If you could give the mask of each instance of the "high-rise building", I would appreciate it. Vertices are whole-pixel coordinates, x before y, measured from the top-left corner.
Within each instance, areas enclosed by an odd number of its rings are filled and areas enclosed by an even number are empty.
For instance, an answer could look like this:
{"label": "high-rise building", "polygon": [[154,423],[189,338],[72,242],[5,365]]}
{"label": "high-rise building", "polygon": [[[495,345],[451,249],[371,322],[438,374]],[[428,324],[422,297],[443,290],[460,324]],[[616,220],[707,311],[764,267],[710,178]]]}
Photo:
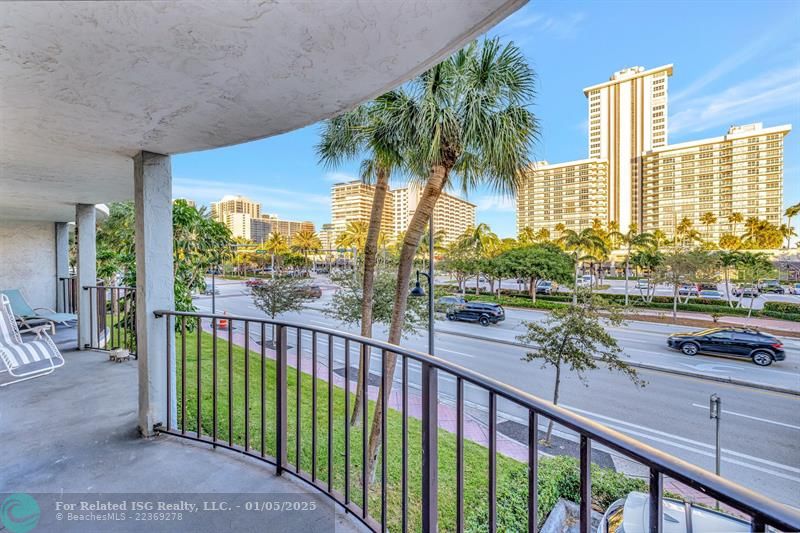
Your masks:
{"label": "high-rise building", "polygon": [[321,229],[318,234],[319,236],[323,251],[328,251],[336,249],[335,242],[335,237],[332,223],[327,223],[322,225]]}
{"label": "high-rise building", "polygon": [[517,207],[517,232],[528,226],[535,230],[546,229],[554,235],[556,226],[562,222],[567,229],[578,230],[592,226],[593,219],[598,218],[605,222],[608,220],[608,168],[606,162],[598,159],[587,159],[552,165],[545,161],[535,163],[527,174],[527,178],[518,192]]}
{"label": "high-rise building", "polygon": [[[369,222],[371,213],[374,194],[374,186],[365,184],[360,181],[333,184],[331,191],[331,222],[334,239],[344,232],[349,222]],[[394,238],[393,225],[393,207],[390,195],[387,194],[382,220],[382,230],[389,239]]]}
{"label": "high-rise building", "polygon": [[214,202],[210,203],[211,215],[213,219],[227,224],[227,216],[231,213],[246,213],[252,218],[259,218],[261,215],[261,204],[253,201],[241,195],[226,195],[218,202]]}
{"label": "high-rise building", "polygon": [[230,229],[231,233],[234,238],[239,238],[248,240],[252,240],[251,233],[251,223],[252,217],[247,213],[238,213],[234,212],[232,213],[227,213],[224,221],[225,225]]}
{"label": "high-rise building", "polygon": [[[616,222],[621,231],[627,231],[633,223],[645,232],[660,229],[671,236],[677,223],[686,217],[708,238],[713,240],[734,229],[726,220],[733,211],[748,217],[753,216],[778,224],[781,220],[783,176],[783,139],[791,129],[790,125],[765,128],[760,124],[732,127],[725,136],[669,145],[667,122],[668,109],[667,78],[672,75],[672,64],[652,69],[633,67],[614,73],[609,81],[583,89],[588,101],[589,160],[574,161],[552,165],[533,164],[517,198],[517,227],[550,228],[561,222],[574,229],[587,226],[586,219],[599,218],[605,223]],[[588,178],[589,190],[571,180],[582,166]],[[714,225],[704,225],[699,217],[709,212],[718,219]],[[601,199],[598,195],[605,195],[605,216]]]}
{"label": "high-rise building", "polygon": [[[454,195],[442,193],[438,199],[434,209],[433,220],[435,232],[443,232],[443,244],[449,244],[458,238],[469,228],[475,226],[476,205]],[[415,212],[422,194],[422,187],[413,184],[408,186],[390,191],[394,210],[393,223],[393,237],[405,231]]]}
{"label": "high-rise building", "polygon": [[639,159],[642,153],[667,144],[667,80],[674,70],[672,64],[646,70],[642,67],[631,67],[614,73],[609,81],[583,89],[588,105],[589,157],[608,161],[608,175],[609,219],[618,222],[620,228],[626,228],[638,219],[638,211],[641,204],[641,180]]}
{"label": "high-rise building", "polygon": [[[249,240],[259,244],[265,242],[273,231],[273,225],[271,220],[263,216],[260,218],[250,218],[250,235]],[[249,219],[249,215],[246,215]]]}
{"label": "high-rise building", "polygon": [[288,243],[291,244],[293,236],[301,231],[308,231],[315,232],[315,227],[312,221],[296,221],[282,220],[275,216],[263,215],[261,219],[271,224],[271,232],[280,234],[285,237]]}
{"label": "high-rise building", "polygon": [[[783,190],[783,143],[792,126],[787,125],[765,128],[759,123],[730,128],[725,136],[664,146],[643,154],[643,188],[642,230],[648,232],[660,229],[670,235],[684,217],[688,217],[704,238],[717,241],[721,235],[735,232],[728,218],[733,213],[741,213],[745,218],[756,217],[778,225],[781,221]],[[712,213],[717,221],[711,224],[701,223],[703,213]]]}

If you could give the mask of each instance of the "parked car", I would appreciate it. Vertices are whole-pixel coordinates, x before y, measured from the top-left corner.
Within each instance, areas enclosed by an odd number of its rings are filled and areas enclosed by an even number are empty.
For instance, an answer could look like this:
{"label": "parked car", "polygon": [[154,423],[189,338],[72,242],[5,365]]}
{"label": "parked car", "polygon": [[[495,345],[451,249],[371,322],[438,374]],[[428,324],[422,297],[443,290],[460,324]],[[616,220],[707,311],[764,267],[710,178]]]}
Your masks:
{"label": "parked car", "polygon": [[790,293],[796,295],[800,295],[800,283],[795,283],[791,285],[790,284],[789,291]]}
{"label": "parked car", "polygon": [[739,297],[754,298],[758,297],[759,291],[757,287],[750,285],[741,285],[733,288],[731,292],[733,296]]}
{"label": "parked car", "polygon": [[466,304],[466,300],[460,296],[454,295],[448,296],[443,296],[439,298],[436,302],[435,307],[435,311],[448,313],[447,312],[453,309]]}
{"label": "parked car", "polygon": [[759,292],[766,294],[784,294],[786,291],[781,285],[777,284],[768,284],[759,286]]}
{"label": "parked car", "polygon": [[488,326],[491,324],[495,324],[505,319],[505,313],[503,307],[499,304],[488,302],[470,302],[448,311],[446,316],[448,320],[454,320],[472,322],[477,322],[484,326]]}
{"label": "parked car", "polygon": [[313,285],[305,285],[300,289],[307,298],[321,298],[322,294],[321,286],[312,284]]}
{"label": "parked car", "polygon": [[696,287],[698,291],[702,291],[707,290],[714,291],[718,290],[718,286],[717,283],[710,282],[706,282],[704,283],[698,283],[697,282]]}
{"label": "parked car", "polygon": [[723,293],[717,290],[699,290],[698,297],[703,299],[718,300],[723,300],[724,298]]}
{"label": "parked car", "polygon": [[595,279],[593,275],[591,275],[587,274],[587,275],[580,276],[577,281],[577,286],[580,287],[590,287],[594,283]]}
{"label": "parked car", "polygon": [[557,290],[553,282],[548,280],[541,280],[537,283],[535,292],[538,294],[543,294],[550,295],[552,294]]}
{"label": "parked car", "polygon": [[[736,517],[705,507],[669,498],[662,498],[663,512],[663,528],[665,532],[674,533],[706,533],[727,532],[734,533],[751,531],[749,523]],[[597,529],[597,533],[647,533],[649,529],[649,495],[641,492],[631,492],[626,498],[615,501],[607,509]]]}
{"label": "parked car", "polygon": [[651,283],[649,279],[642,278],[637,280],[636,284],[636,288],[639,290],[649,290],[651,287]]}
{"label": "parked car", "polygon": [[666,342],[670,348],[677,349],[686,355],[693,356],[699,353],[744,358],[750,358],[757,366],[769,366],[774,361],[781,361],[785,359],[785,354],[782,343],[779,339],[771,335],[752,329],[742,328],[722,327],[687,333],[677,333],[669,335]]}
{"label": "parked car", "polygon": [[264,280],[257,278],[249,278],[245,283],[246,286],[251,287],[257,286],[262,284]]}
{"label": "parked car", "polygon": [[694,284],[681,284],[678,289],[678,294],[682,296],[698,296],[699,292],[698,287]]}
{"label": "parked car", "polygon": [[219,295],[220,293],[219,289],[213,289],[209,286],[201,292],[204,295]]}

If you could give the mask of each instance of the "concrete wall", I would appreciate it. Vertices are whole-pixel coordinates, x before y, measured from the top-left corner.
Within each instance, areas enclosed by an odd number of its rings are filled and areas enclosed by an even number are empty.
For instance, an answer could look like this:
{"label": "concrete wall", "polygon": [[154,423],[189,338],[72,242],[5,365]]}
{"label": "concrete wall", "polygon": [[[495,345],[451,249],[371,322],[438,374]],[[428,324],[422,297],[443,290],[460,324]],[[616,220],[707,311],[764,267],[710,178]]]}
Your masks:
{"label": "concrete wall", "polygon": [[56,281],[55,232],[54,222],[8,221],[1,221],[0,226],[0,289],[20,288],[32,307],[56,307]]}

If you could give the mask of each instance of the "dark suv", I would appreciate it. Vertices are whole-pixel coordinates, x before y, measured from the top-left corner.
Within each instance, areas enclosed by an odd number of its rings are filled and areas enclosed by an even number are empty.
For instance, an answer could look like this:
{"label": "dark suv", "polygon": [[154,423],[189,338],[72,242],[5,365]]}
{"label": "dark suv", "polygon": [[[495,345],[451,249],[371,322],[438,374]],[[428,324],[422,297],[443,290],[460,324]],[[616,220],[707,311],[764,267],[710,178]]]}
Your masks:
{"label": "dark suv", "polygon": [[448,311],[446,316],[448,320],[455,320],[471,322],[477,322],[484,326],[488,326],[491,324],[495,324],[505,319],[504,309],[498,304],[487,302],[469,302]]}
{"label": "dark suv", "polygon": [[768,366],[774,361],[781,361],[785,359],[785,354],[781,341],[774,336],[751,329],[727,327],[723,328],[714,328],[696,332],[671,334],[667,340],[668,347],[681,350],[684,354],[693,356],[699,353],[734,357],[749,358],[756,364],[760,366]]}

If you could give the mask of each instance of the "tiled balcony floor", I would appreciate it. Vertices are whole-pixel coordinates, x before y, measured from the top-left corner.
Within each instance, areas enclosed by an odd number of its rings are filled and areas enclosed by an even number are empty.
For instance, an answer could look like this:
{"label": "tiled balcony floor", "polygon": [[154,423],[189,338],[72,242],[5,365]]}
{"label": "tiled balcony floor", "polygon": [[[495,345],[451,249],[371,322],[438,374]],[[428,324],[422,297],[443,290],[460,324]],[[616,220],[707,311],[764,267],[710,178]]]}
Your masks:
{"label": "tiled balcony floor", "polygon": [[[313,489],[288,475],[276,477],[272,466],[222,449],[214,451],[207,446],[163,435],[153,439],[139,439],[136,428],[137,370],[136,361],[120,363],[109,362],[105,352],[75,351],[74,329],[60,330],[56,339],[64,352],[66,364],[50,375],[0,388],[0,493],[22,492],[35,493],[244,493],[260,494],[317,493]],[[365,530],[362,526],[336,509],[335,530],[345,532]],[[279,524],[271,524],[267,531],[281,531]],[[321,530],[310,526],[307,530]]]}

